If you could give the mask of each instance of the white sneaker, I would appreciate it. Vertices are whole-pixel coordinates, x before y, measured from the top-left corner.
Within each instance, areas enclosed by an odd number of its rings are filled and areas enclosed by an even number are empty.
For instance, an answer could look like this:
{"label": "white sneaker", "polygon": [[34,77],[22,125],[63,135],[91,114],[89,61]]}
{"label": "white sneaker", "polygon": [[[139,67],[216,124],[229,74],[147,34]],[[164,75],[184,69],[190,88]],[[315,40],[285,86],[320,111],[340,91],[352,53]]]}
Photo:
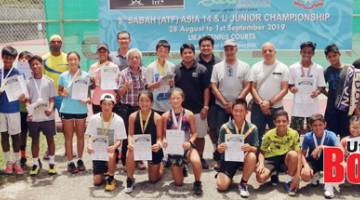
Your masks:
{"label": "white sneaker", "polygon": [[126,186],[126,187],[124,191],[126,193],[131,193],[133,191],[135,180],[131,179],[132,178],[127,178],[126,183],[127,181]]}
{"label": "white sneaker", "polygon": [[311,185],[314,186],[318,186],[320,183],[320,173],[318,172],[316,173],[315,173],[311,180]]}
{"label": "white sneaker", "polygon": [[335,197],[334,192],[334,185],[332,184],[326,184],[325,182],[324,189],[325,190],[324,193],[325,198],[329,198],[330,199]]}
{"label": "white sneaker", "polygon": [[244,198],[245,198],[249,197],[250,193],[249,195],[248,186],[246,183],[240,183],[238,187],[240,192],[240,196]]}

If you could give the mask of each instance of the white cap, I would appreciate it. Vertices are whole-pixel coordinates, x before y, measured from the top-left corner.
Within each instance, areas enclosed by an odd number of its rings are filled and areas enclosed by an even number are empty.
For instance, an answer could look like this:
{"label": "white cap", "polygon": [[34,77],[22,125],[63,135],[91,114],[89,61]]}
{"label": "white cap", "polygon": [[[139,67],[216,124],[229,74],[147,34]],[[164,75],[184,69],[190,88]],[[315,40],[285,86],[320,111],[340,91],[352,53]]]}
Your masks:
{"label": "white cap", "polygon": [[116,103],[116,101],[114,95],[113,95],[109,93],[105,93],[101,95],[100,102],[110,100],[108,101],[112,101],[115,105]]}
{"label": "white cap", "polygon": [[237,47],[237,44],[235,40],[233,39],[229,39],[225,40],[223,47],[226,48],[224,47],[230,46]]}

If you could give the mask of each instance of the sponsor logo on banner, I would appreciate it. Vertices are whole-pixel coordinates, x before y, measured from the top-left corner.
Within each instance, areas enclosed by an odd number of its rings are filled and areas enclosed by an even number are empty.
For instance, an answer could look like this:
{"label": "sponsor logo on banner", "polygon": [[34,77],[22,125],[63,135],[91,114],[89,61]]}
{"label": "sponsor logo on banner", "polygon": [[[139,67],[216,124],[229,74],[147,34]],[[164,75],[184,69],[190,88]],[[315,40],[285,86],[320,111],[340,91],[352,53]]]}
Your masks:
{"label": "sponsor logo on banner", "polygon": [[186,0],[110,0],[110,9],[112,10],[125,9],[149,9],[168,8],[183,8],[184,6],[184,1]]}
{"label": "sponsor logo on banner", "polygon": [[295,0],[294,3],[294,5],[303,9],[307,10],[311,10],[313,9],[322,7],[324,4],[324,0]]}

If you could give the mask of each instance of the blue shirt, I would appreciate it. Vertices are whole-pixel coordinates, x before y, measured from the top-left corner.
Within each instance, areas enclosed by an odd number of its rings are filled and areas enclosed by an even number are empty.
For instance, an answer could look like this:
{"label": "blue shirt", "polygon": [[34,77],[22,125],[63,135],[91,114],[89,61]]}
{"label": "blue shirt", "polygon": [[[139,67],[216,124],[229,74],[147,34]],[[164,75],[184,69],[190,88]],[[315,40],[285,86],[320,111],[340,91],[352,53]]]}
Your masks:
{"label": "blue shirt", "polygon": [[[60,113],[71,114],[86,114],[87,112],[87,104],[82,103],[80,100],[75,100],[71,98],[72,94],[71,88],[67,97],[63,97],[62,105],[61,103]],[[61,86],[65,88],[67,88],[69,83],[72,79],[72,77],[68,70],[65,72],[61,73],[59,80],[59,86]],[[88,73],[81,71],[80,77],[81,79],[85,79],[88,77]]]}
{"label": "blue shirt", "polygon": [[[313,137],[314,133],[313,132],[309,132],[305,134],[304,139],[302,145],[302,150],[309,150],[309,153],[307,157],[308,159],[312,159],[311,154],[311,153],[316,147]],[[339,141],[335,133],[331,131],[327,130],[325,130],[325,137],[323,145],[328,146],[337,146],[339,145]],[[320,145],[321,143],[321,139],[323,138],[316,138],[317,140],[317,144]],[[321,156],[322,158],[322,153]]]}
{"label": "blue shirt", "polygon": [[[20,104],[18,100],[17,101],[9,102],[5,91],[0,94],[0,113],[13,113],[20,112]],[[8,77],[8,78],[14,76],[21,75],[21,74],[18,69],[17,69],[14,67],[9,76]],[[2,70],[0,70],[0,76],[2,76],[5,78],[9,72],[11,70],[4,70],[4,76],[2,74]],[[1,77],[0,80],[0,85],[2,84],[1,81]]]}

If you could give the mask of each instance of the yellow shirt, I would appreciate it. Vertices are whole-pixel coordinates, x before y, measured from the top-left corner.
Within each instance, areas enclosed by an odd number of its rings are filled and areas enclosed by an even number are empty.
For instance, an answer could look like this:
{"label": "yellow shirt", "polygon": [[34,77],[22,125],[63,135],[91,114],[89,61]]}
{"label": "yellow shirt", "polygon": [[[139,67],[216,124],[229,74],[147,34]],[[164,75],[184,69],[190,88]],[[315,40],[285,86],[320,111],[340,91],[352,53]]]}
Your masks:
{"label": "yellow shirt", "polygon": [[296,151],[300,150],[300,139],[299,135],[297,131],[290,128],[288,128],[287,134],[281,137],[276,134],[276,128],[269,130],[263,137],[262,141],[261,148],[260,148],[265,158],[269,158],[271,157],[283,155],[287,153],[292,150]]}
{"label": "yellow shirt", "polygon": [[43,58],[44,64],[44,68],[43,70],[45,75],[46,75],[51,78],[54,82],[55,88],[57,92],[58,88],[58,81],[60,77],[61,73],[66,72],[64,71],[68,70],[67,60],[67,56],[66,54],[62,52],[61,55],[57,56],[54,56],[50,53],[45,54],[42,58]]}

